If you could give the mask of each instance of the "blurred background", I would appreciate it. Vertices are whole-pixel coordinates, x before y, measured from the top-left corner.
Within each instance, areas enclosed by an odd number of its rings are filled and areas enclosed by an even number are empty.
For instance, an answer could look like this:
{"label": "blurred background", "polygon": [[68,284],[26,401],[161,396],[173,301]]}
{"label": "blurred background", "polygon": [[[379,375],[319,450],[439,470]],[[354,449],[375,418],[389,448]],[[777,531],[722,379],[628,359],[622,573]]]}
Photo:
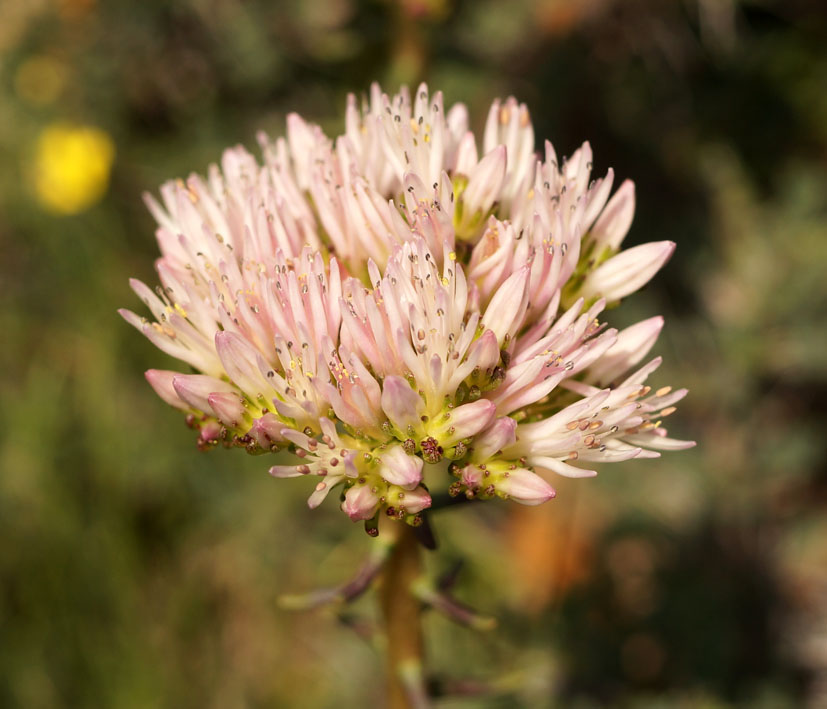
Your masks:
{"label": "blurred background", "polygon": [[493,634],[459,630],[437,617],[426,618],[435,690],[479,692],[473,699],[441,699],[439,707],[827,707],[827,199],[827,10],[821,2],[758,0],[539,0],[325,0],[280,2],[225,0],[0,0],[0,704],[4,707],[359,707],[381,702],[381,658],[370,644],[374,599],[365,597],[342,618],[332,611],[292,614],[277,607],[277,596],[347,579],[372,542],[331,504],[311,513],[305,507],[306,481],[274,481],[265,473],[271,461],[224,449],[201,454],[180,415],[157,399],[141,375],[146,368],[175,366],[116,315],[116,308],[141,306],[126,285],[130,275],[154,284],[154,226],[139,197],[168,178],[205,170],[225,146],[241,142],[254,150],[257,128],[278,136],[291,109],[339,132],[347,92],[426,79],[451,102],[466,101],[479,130],[491,99],[514,94],[530,106],[538,139],[551,138],[561,155],[591,140],[598,174],[610,167],[637,183],[638,211],[627,243],[669,238],[679,243],[675,257],[651,286],[610,315],[613,326],[664,313],[668,323],[655,351],[666,360],[652,384],[688,386],[692,393],[669,422],[672,435],[699,441],[693,451],[607,467],[595,481],[559,481],[557,499],[539,509],[493,503],[435,517],[442,550],[428,562],[435,574],[464,559],[455,594],[501,622]]}

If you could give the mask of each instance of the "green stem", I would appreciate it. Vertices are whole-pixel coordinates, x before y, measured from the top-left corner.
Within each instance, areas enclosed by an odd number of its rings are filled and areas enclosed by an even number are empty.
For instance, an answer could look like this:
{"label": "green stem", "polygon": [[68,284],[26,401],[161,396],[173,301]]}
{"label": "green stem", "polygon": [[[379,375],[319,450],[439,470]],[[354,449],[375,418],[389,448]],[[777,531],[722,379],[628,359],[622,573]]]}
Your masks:
{"label": "green stem", "polygon": [[423,687],[422,677],[423,657],[423,640],[421,620],[422,604],[413,592],[413,586],[422,574],[421,550],[412,528],[403,523],[394,523],[397,539],[383,573],[379,594],[382,613],[384,618],[387,642],[388,709],[423,709],[429,705]]}

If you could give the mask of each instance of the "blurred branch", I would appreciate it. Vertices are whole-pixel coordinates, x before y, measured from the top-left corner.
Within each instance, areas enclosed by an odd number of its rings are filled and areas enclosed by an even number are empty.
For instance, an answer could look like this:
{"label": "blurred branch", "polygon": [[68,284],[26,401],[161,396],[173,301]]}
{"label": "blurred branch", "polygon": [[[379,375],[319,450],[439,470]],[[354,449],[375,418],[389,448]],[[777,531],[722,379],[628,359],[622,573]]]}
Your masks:
{"label": "blurred branch", "polygon": [[387,562],[393,544],[382,540],[376,542],[369,557],[352,579],[342,585],[329,588],[319,589],[305,594],[280,596],[279,601],[281,607],[291,610],[307,610],[334,603],[349,603],[362,595],[369,587]]}
{"label": "blurred branch", "polygon": [[411,590],[418,599],[431,608],[439,612],[449,619],[459,624],[481,631],[488,631],[496,627],[497,623],[495,618],[482,615],[458,601],[448,594],[436,589],[427,578],[420,578],[413,585]]}

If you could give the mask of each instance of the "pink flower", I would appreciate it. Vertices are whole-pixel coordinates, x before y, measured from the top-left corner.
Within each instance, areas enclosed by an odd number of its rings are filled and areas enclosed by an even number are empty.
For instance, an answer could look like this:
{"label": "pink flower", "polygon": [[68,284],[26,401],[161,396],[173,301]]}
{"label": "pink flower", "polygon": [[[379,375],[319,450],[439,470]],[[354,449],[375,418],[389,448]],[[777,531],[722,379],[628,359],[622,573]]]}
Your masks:
{"label": "pink flower", "polygon": [[316,477],[308,505],[316,508],[335,487],[343,494],[342,510],[353,520],[372,520],[379,512],[413,523],[433,502],[423,480],[442,481],[446,463],[456,479],[445,488],[452,494],[539,504],[555,495],[543,476],[551,472],[576,477],[594,475],[593,463],[648,457],[693,444],[669,438],[661,423],[687,391],[644,384],[660,360],[639,367],[655,343],[664,321],[657,316],[617,332],[603,310],[646,284],[671,256],[675,245],[667,240],[620,250],[635,213],[634,185],[627,179],[613,194],[614,171],[594,178],[589,142],[562,160],[548,140],[538,157],[528,108],[513,98],[492,103],[480,144],[470,130],[465,106],[446,107],[441,93],[431,94],[425,85],[390,96],[374,85],[366,99],[348,98],[343,135],[332,137],[294,113],[288,116],[286,136],[272,141],[260,134],[262,162],[240,147],[228,149],[206,175],[168,182],[146,203],[157,222],[159,288],[130,281],[152,317],[121,310],[122,316],[161,349],[194,371],[191,375],[152,368],[145,377],[163,401],[185,412],[203,449],[221,443],[255,452],[286,450],[297,458],[270,467],[274,477]]}

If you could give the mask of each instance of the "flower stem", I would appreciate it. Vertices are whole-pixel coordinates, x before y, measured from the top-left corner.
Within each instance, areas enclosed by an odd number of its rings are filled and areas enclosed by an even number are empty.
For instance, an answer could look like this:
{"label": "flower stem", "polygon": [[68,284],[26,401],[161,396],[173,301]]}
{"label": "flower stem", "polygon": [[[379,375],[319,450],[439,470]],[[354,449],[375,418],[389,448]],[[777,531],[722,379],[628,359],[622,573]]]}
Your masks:
{"label": "flower stem", "polygon": [[413,586],[422,573],[421,549],[413,529],[404,523],[396,523],[397,539],[383,573],[379,594],[382,613],[384,618],[387,642],[388,709],[424,709],[429,706],[422,679],[423,655],[423,641],[421,621],[422,602],[413,594]]}

